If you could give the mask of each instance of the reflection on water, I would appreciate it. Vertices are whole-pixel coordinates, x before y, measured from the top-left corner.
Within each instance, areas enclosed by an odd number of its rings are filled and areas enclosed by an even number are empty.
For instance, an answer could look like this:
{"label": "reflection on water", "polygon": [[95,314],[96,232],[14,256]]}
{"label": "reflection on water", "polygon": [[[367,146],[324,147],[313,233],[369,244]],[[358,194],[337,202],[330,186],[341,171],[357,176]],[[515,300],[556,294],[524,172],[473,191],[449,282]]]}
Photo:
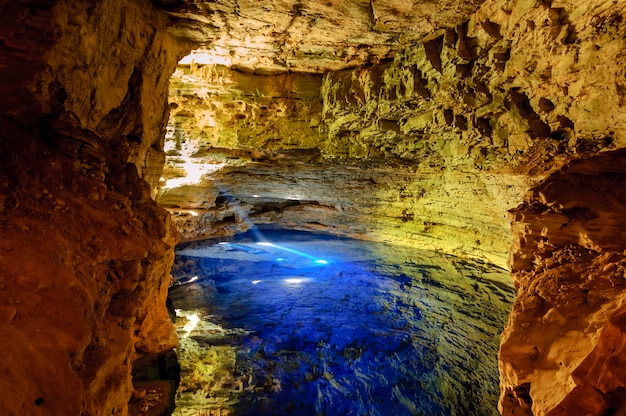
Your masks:
{"label": "reflection on water", "polygon": [[254,241],[250,235],[243,235],[235,241],[198,243],[179,248],[173,273],[176,283],[169,296],[178,312],[177,326],[181,342],[177,352],[182,370],[175,415],[496,415],[498,391],[497,352],[500,333],[514,297],[508,272],[490,265],[427,251],[302,233],[264,232],[265,241]]}

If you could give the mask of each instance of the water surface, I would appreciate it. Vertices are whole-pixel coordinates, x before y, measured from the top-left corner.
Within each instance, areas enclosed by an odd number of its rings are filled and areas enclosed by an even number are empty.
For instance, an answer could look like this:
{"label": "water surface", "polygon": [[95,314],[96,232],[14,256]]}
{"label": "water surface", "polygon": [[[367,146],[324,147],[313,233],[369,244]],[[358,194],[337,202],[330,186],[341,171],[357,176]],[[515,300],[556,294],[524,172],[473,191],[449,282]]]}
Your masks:
{"label": "water surface", "polygon": [[230,241],[196,243],[179,247],[173,273],[176,283],[169,296],[178,312],[177,326],[181,344],[178,350],[182,380],[177,396],[177,415],[497,415],[498,382],[497,355],[500,334],[514,297],[508,272],[486,263],[465,260],[435,252],[305,233],[264,231],[262,235],[249,233]]}

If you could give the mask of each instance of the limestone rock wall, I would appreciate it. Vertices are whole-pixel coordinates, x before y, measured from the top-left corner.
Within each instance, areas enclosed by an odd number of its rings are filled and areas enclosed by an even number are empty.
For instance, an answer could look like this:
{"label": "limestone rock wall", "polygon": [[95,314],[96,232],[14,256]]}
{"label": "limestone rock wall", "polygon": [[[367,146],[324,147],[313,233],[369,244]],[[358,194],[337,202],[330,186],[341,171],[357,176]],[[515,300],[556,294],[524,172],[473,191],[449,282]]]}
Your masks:
{"label": "limestone rock wall", "polygon": [[285,74],[270,76],[255,75],[231,70],[220,65],[201,65],[193,63],[188,66],[180,65],[174,74],[170,86],[170,101],[171,111],[168,155],[172,161],[189,156],[201,156],[203,151],[214,148],[266,149],[270,150],[315,148],[321,139],[318,128],[322,104],[319,93],[322,79],[321,75],[307,74]]}
{"label": "limestone rock wall", "polygon": [[[441,126],[433,129],[431,138],[408,133],[419,150],[401,156],[371,150],[355,151],[364,141],[354,137],[338,137],[333,127],[347,118],[353,120],[353,129],[368,137],[379,134],[375,142],[384,148],[399,140],[385,130],[398,121],[380,120],[374,99],[381,98],[383,108],[392,107],[411,113],[405,106],[405,96],[386,101],[377,95],[386,88],[395,88],[393,74],[377,85],[363,85],[371,102],[361,103],[352,98],[360,94],[348,79],[361,71],[327,75],[323,85],[320,76],[299,74],[264,76],[241,73],[217,66],[193,64],[179,67],[173,78],[170,96],[172,110],[166,144],[167,160],[160,188],[159,203],[171,210],[185,240],[228,235],[247,229],[254,223],[271,223],[276,226],[332,232],[338,234],[442,250],[462,255],[484,258],[505,268],[511,241],[507,211],[518,203],[534,179],[502,167],[504,163],[481,173],[477,167],[484,163],[485,145],[476,151],[468,141],[459,144],[460,130]],[[385,74],[405,62],[399,59],[395,64],[371,67],[364,72]],[[472,154],[481,161],[471,161]]]}
{"label": "limestone rock wall", "polygon": [[[422,161],[426,158],[430,165],[487,169],[518,167],[530,173],[546,172],[566,158],[581,155],[613,145],[623,146],[625,121],[622,110],[623,42],[619,36],[621,25],[620,14],[607,4],[575,8],[575,22],[565,16],[567,9],[538,2],[488,2],[464,25],[437,33],[407,49],[392,62],[385,65],[327,74],[322,93],[324,98],[323,123],[327,138],[323,151],[332,156],[398,158]],[[555,31],[577,31],[570,39],[557,38]],[[560,20],[554,18],[555,13],[563,14]],[[601,76],[596,72],[602,62]]]}
{"label": "limestone rock wall", "polygon": [[165,132],[168,76],[173,72],[181,47],[166,34],[166,19],[155,10],[150,2],[109,0],[95,3],[70,0],[53,1],[0,2],[0,97],[0,285],[2,289],[0,329],[3,356],[0,407],[5,414],[125,415],[132,390],[131,364],[138,355],[173,347],[177,341],[164,304],[177,235],[170,223],[168,214],[151,199],[151,184],[156,184],[164,161],[162,138]]}
{"label": "limestone rock wall", "polygon": [[[388,64],[355,70],[327,74],[324,80],[322,126],[326,139],[320,146],[323,155],[330,157],[399,159],[414,161],[420,170],[438,171],[443,184],[462,179],[453,186],[457,193],[449,193],[449,187],[441,186],[441,194],[434,190],[433,202],[415,210],[415,217],[429,223],[450,224],[461,207],[465,213],[464,227],[454,233],[467,233],[468,240],[481,235],[468,251],[477,253],[491,250],[494,241],[505,241],[509,222],[491,211],[505,212],[517,204],[526,187],[572,158],[580,158],[603,149],[623,146],[626,135],[621,84],[624,78],[623,40],[615,35],[621,31],[621,14],[607,3],[590,6],[572,4],[560,6],[541,2],[486,2],[468,23],[451,30],[443,30],[408,48]],[[491,184],[510,191],[495,199],[485,190]],[[527,174],[527,182],[514,180],[511,173]],[[448,209],[445,203],[451,199],[455,201]],[[597,70],[601,61],[603,65],[601,76]],[[431,238],[441,238],[434,232]]]}
{"label": "limestone rock wall", "polygon": [[623,370],[623,352],[625,294],[623,217],[624,201],[624,149],[573,162],[530,191],[522,204],[512,212],[515,235],[511,264],[518,296],[502,340],[500,362],[502,395],[500,403],[502,414],[568,415],[589,414],[598,415],[625,409],[623,390],[626,380]]}
{"label": "limestone rock wall", "polygon": [[393,0],[288,0],[261,3],[254,0],[154,0],[170,14],[173,24],[169,30],[177,36],[195,40],[203,45],[195,56],[204,56],[204,63],[219,63],[248,72],[261,73],[285,73],[289,72],[320,73],[368,64],[392,57],[399,50],[441,26],[451,27],[464,21],[478,8],[482,0],[399,1]]}
{"label": "limestone rock wall", "polygon": [[[246,217],[255,216],[258,202],[242,200],[255,178],[273,184],[263,187],[265,197],[293,206],[284,195],[291,194],[331,209],[290,207],[288,217],[277,207],[272,221],[284,221],[301,228],[312,222],[341,233],[351,233],[347,226],[337,228],[336,223],[364,225],[351,235],[412,244],[486,258],[504,267],[511,238],[506,212],[521,202],[525,191],[569,160],[623,145],[625,122],[620,99],[623,68],[619,59],[618,18],[609,6],[588,7],[569,4],[576,20],[556,16],[568,8],[539,2],[487,2],[466,24],[436,32],[397,55],[393,61],[354,70],[326,73],[319,93],[323,106],[314,98],[317,78],[292,75],[280,78],[244,75],[210,66],[180,69],[180,81],[172,92],[174,106],[171,147],[178,146],[169,159],[164,179],[180,178],[185,188],[167,186],[161,203],[180,210],[177,216],[185,239],[230,233],[249,227]],[[315,188],[304,184],[311,172],[297,173],[303,164],[293,163],[288,175],[237,176],[237,180],[228,180],[228,174],[209,174],[225,166],[242,166],[248,163],[292,158],[276,151],[301,148],[319,150],[317,162],[358,160],[397,168],[398,175],[382,180],[345,180],[347,174],[325,174],[324,196],[306,194]],[[228,184],[235,203],[232,208],[215,207],[221,191],[212,185],[212,177]],[[215,166],[196,175],[207,174],[200,187],[182,179],[187,170],[208,161]],[[348,199],[351,213],[336,209],[330,201]],[[581,27],[569,40],[555,33]],[[603,67],[602,77],[595,76],[598,62],[612,62]],[[371,222],[372,214],[380,214],[379,219]],[[599,99],[612,105],[599,106]],[[188,214],[185,209],[201,210]]]}
{"label": "limestone rock wall", "polygon": [[393,166],[380,161],[327,161],[313,151],[266,155],[263,160],[246,162],[239,166],[220,166],[219,170],[209,173],[198,182],[163,190],[158,202],[172,211],[184,239],[189,240],[229,235],[246,230],[256,225],[266,225],[277,228],[325,232],[361,239],[386,242],[482,258],[506,268],[508,246],[511,240],[506,212],[511,202],[522,197],[527,181],[524,175],[485,175],[481,177],[469,172],[422,168],[396,162]]}

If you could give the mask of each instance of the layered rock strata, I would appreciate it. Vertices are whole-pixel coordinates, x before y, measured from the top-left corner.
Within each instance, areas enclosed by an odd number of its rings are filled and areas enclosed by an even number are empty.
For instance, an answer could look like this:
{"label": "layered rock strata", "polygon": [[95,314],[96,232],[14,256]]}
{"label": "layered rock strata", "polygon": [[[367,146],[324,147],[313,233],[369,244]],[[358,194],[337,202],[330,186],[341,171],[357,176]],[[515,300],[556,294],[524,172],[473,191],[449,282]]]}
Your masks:
{"label": "layered rock strata", "polygon": [[[511,263],[519,293],[502,348],[502,411],[506,414],[598,414],[622,409],[621,352],[621,256],[620,221],[609,213],[620,206],[621,153],[605,156],[601,152],[625,147],[625,1],[564,1],[496,0],[485,2],[466,24],[452,27],[477,6],[461,4],[459,15],[449,15],[449,27],[429,26],[432,33],[413,45],[421,30],[392,46],[342,50],[340,59],[328,58],[328,44],[311,55],[326,62],[325,70],[384,60],[396,46],[407,46],[394,60],[324,76],[319,101],[308,106],[292,97],[258,95],[231,110],[239,112],[237,134],[218,132],[213,144],[236,149],[204,153],[226,155],[220,163],[238,166],[275,158],[267,150],[315,149],[326,162],[344,158],[325,192],[369,193],[372,185],[378,194],[372,198],[350,197],[351,213],[321,198],[257,194],[266,199],[260,206],[217,189],[197,198],[207,212],[220,204],[234,212],[219,220],[237,228],[256,213],[263,222],[279,211],[285,226],[316,227],[303,214],[316,213],[321,229],[350,220],[364,225],[369,214],[381,219],[371,233],[411,241],[418,237],[433,247],[450,250],[443,237],[456,236],[460,254],[486,257],[501,265],[507,252],[505,211],[519,204],[524,189],[533,189],[515,215],[516,248]],[[156,351],[174,344],[163,301],[174,238],[165,213],[149,199],[164,160],[161,138],[165,130],[167,81],[181,47],[167,35],[167,20],[147,1],[109,0],[93,4],[71,0],[1,2],[0,61],[1,196],[3,301],[1,327],[5,356],[3,409],[12,414],[125,414],[130,392],[130,366],[136,351]],[[314,13],[323,6],[307,1],[280,15],[291,22],[274,40],[285,47],[259,72],[319,71],[305,59],[310,48],[296,38],[327,18]],[[237,31],[218,21],[233,11],[237,25],[255,21],[235,6],[196,2],[199,14],[184,2],[154,1],[169,11],[178,25],[170,33],[198,38],[188,22],[212,24],[205,41],[214,42],[216,33]],[[309,156],[294,163],[280,163],[278,171],[285,180],[309,184],[329,165]],[[416,17],[388,3],[371,2],[370,26],[382,34],[394,21],[407,23]],[[258,122],[262,113],[278,121],[277,111],[251,111],[284,98],[294,99],[300,122],[284,128]],[[168,179],[203,161],[201,151],[196,159],[171,162]],[[590,183],[588,197],[611,196],[601,205],[574,196],[583,192],[578,183]],[[383,190],[375,185],[389,176],[387,167],[403,166]],[[179,137],[201,148],[202,140],[191,131]],[[182,209],[196,207],[173,198],[167,203]],[[262,27],[252,27],[262,35],[273,22],[260,20]],[[459,215],[454,206],[472,206],[472,213]],[[239,66],[253,72],[256,65],[242,58]],[[272,178],[265,164],[250,165]],[[407,19],[383,19],[387,12]],[[489,208],[499,212],[489,224]],[[299,82],[286,75],[290,87]],[[416,173],[429,171],[428,180]],[[235,51],[238,40],[227,44]],[[206,217],[210,228],[218,223]]]}
{"label": "layered rock strata", "polygon": [[[582,29],[576,44],[565,40],[546,43],[563,24],[547,18],[559,11],[544,4],[509,4],[497,13],[498,4],[486,3],[471,21],[454,29],[440,31],[412,47],[406,48],[393,62],[350,71],[330,73],[324,77],[320,93],[321,104],[313,98],[318,78],[292,75],[281,78],[241,75],[213,65],[182,69],[173,92],[175,107],[172,125],[178,150],[173,152],[165,178],[180,177],[207,161],[214,164],[205,174],[227,165],[242,166],[251,160],[274,159],[270,151],[304,148],[320,150],[322,160],[386,161],[387,166],[403,166],[397,180],[386,181],[393,205],[387,196],[376,202],[382,181],[356,179],[357,185],[343,186],[345,174],[325,189],[327,197],[310,197],[302,192],[266,192],[264,196],[290,204],[284,193],[326,206],[346,195],[364,196],[375,205],[387,205],[386,216],[402,221],[401,232],[392,232],[393,226],[374,232],[386,239],[431,241],[425,245],[474,256],[484,256],[503,266],[510,241],[506,211],[519,204],[525,191],[568,160],[620,145],[624,138],[624,118],[620,111],[619,75],[624,71],[618,63],[600,80],[593,77],[597,62],[612,59],[616,47],[610,32]],[[168,206],[200,210],[195,218],[189,218],[183,238],[201,238],[211,219],[202,216],[202,209],[214,209],[220,192],[207,175],[201,193],[193,186],[169,192],[163,203]],[[297,187],[311,174],[305,171],[299,179],[297,162],[290,169],[290,177],[281,185],[280,175],[263,174],[263,179],[273,181],[273,188]],[[597,18],[578,11],[581,28],[590,20],[618,21],[608,10],[597,9]],[[237,199],[244,193],[231,189],[236,205],[246,207],[234,221],[242,224],[254,203]],[[363,223],[371,213],[367,202],[350,204],[353,213],[361,210]],[[600,90],[613,105],[604,110],[587,104],[599,98]],[[233,208],[221,217],[209,214],[222,224],[224,216],[232,218]],[[228,184],[226,171],[214,178]],[[607,46],[596,49],[586,46],[594,42]],[[419,184],[423,177],[412,172],[423,172],[427,183]],[[448,242],[451,235],[464,242]],[[591,122],[586,111],[596,111]],[[577,54],[579,63],[566,57]],[[246,90],[246,85],[267,87]],[[249,181],[240,173],[237,182]],[[543,28],[543,37],[532,26]],[[331,184],[333,173],[324,175]],[[197,198],[186,202],[192,192]],[[214,148],[239,149],[235,152]],[[522,15],[529,17],[520,25]]]}
{"label": "layered rock strata", "polygon": [[456,1],[446,0],[434,2],[413,0],[402,2],[391,0],[351,0],[347,1],[289,0],[262,3],[252,0],[199,1],[184,0],[154,0],[169,13],[172,21],[170,32],[179,37],[194,40],[203,46],[188,59],[205,64],[221,64],[248,72],[263,73],[285,73],[289,72],[320,73],[369,64],[391,58],[402,48],[441,27],[451,27],[464,21],[478,8],[482,1]]}
{"label": "layered rock strata", "polygon": [[155,184],[160,176],[164,158],[162,143],[166,120],[168,75],[173,72],[180,48],[165,31],[166,19],[147,1],[130,2],[113,0],[94,3],[66,0],[38,2],[0,2],[0,90],[0,246],[0,284],[3,295],[0,304],[1,351],[3,356],[0,407],[6,415],[126,415],[132,392],[131,367],[136,356],[173,347],[177,341],[165,305],[176,236],[167,213],[151,199],[149,182]]}
{"label": "layered rock strata", "polygon": [[203,151],[213,148],[233,148],[273,150],[315,148],[321,140],[319,127],[322,105],[320,94],[322,76],[313,74],[260,76],[234,71],[221,65],[194,65],[179,65],[170,82],[170,97],[171,115],[166,147],[171,161],[175,163],[178,157],[201,156]]}
{"label": "layered rock strata", "polygon": [[506,254],[510,240],[509,221],[506,215],[510,202],[522,197],[527,181],[526,176],[510,174],[477,174],[470,171],[450,171],[433,168],[420,168],[399,162],[392,165],[378,161],[330,161],[320,158],[318,152],[292,151],[265,155],[262,161],[250,161],[240,166],[223,166],[224,153],[207,154],[204,161],[213,160],[217,170],[204,176],[199,182],[163,190],[158,202],[172,211],[184,241],[230,235],[261,225],[267,225],[277,228],[323,232],[355,238],[444,251],[463,256],[481,257],[505,268],[507,259]]}

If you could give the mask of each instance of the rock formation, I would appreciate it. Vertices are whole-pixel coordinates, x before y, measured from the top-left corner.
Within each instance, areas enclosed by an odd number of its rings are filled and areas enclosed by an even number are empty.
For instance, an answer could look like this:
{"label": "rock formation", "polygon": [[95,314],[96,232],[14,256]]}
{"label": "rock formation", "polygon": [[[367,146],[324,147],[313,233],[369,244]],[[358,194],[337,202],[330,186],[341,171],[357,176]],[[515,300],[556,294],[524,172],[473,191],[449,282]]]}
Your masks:
{"label": "rock formation", "polygon": [[218,63],[249,72],[269,74],[291,72],[320,73],[368,64],[393,57],[399,50],[442,27],[450,27],[463,22],[483,1],[461,1],[445,0],[436,2],[380,0],[350,0],[346,1],[294,0],[266,3],[249,0],[225,1],[155,0],[171,17],[173,24],[169,31],[179,37],[193,40],[203,45],[187,58],[203,64]]}
{"label": "rock formation", "polygon": [[[504,414],[581,415],[623,411],[623,282],[622,195],[626,118],[624,95],[626,90],[625,2],[621,0],[490,0],[483,2],[316,1],[259,3],[250,1],[108,0],[94,4],[74,0],[0,1],[0,191],[2,319],[3,351],[2,408],[9,414],[126,414],[131,392],[131,363],[142,354],[173,347],[176,341],[164,307],[172,253],[178,238],[166,213],[151,197],[170,209],[184,240],[235,233],[257,222],[286,228],[317,230],[476,257],[503,266],[508,262],[518,294],[500,350],[501,390],[500,410]],[[198,51],[178,68],[168,92],[168,82],[178,60],[194,47]],[[164,143],[169,110],[173,117]]]}
{"label": "rock formation", "polygon": [[158,181],[164,159],[162,144],[167,114],[168,79],[182,49],[165,30],[166,19],[147,1],[108,1],[95,3],[65,0],[30,2],[0,2],[0,97],[0,206],[1,282],[2,292],[0,330],[2,341],[1,413],[5,415],[126,415],[132,389],[131,370],[133,360],[142,354],[158,352],[177,345],[165,306],[176,235],[168,214],[151,200],[149,184]]}
{"label": "rock formation", "polygon": [[621,232],[625,222],[620,214],[624,199],[621,191],[625,177],[624,166],[624,149],[587,159],[574,161],[528,193],[523,204],[512,212],[516,240],[513,248],[511,264],[518,293],[517,301],[504,334],[500,355],[501,383],[504,395],[501,400],[503,414],[548,414],[552,415],[599,414],[624,408],[624,375],[621,369],[624,307],[624,240]]}

